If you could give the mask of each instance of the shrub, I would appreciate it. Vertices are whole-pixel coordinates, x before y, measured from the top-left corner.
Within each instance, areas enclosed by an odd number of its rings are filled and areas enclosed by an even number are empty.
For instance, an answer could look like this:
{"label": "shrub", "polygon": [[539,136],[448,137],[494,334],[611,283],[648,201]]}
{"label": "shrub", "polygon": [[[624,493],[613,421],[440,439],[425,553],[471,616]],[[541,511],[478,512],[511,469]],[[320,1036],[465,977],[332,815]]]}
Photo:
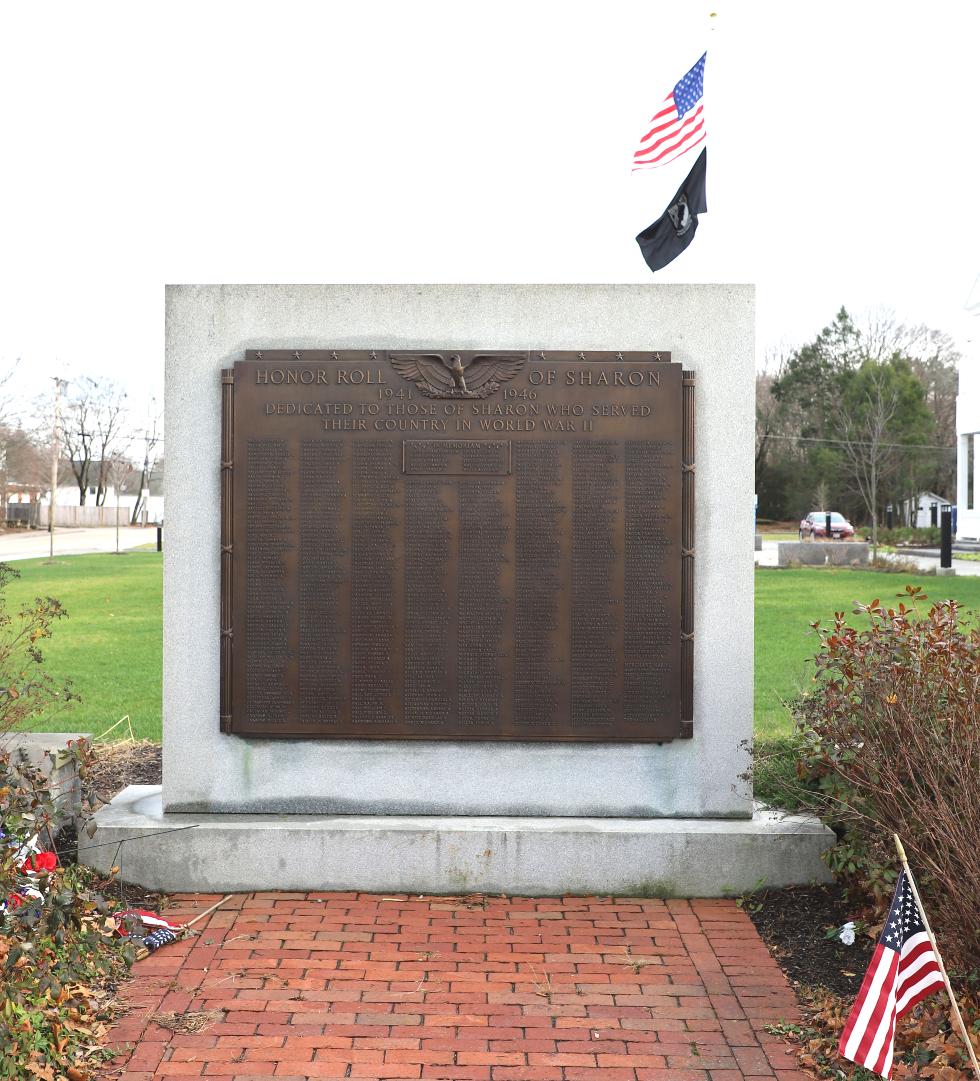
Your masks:
{"label": "shrub", "polygon": [[[0,903],[5,900],[17,884],[21,849],[30,841],[52,842],[57,800],[64,794],[52,792],[42,771],[28,764],[15,761],[4,741],[13,731],[27,727],[58,704],[68,705],[74,697],[69,681],[58,684],[45,670],[41,644],[52,635],[54,624],[68,615],[56,599],[39,597],[12,615],[5,606],[5,587],[19,573],[8,565],[0,563],[0,822],[4,837],[0,852]],[[84,766],[85,752],[73,744],[80,765]]]}
{"label": "shrub", "polygon": [[786,811],[815,810],[813,800],[801,782],[798,770],[798,763],[804,746],[798,735],[755,740],[751,748],[752,760],[751,772],[740,779],[752,782],[754,799]]}
{"label": "shrub", "polygon": [[[904,545],[934,547],[939,545],[941,532],[939,527],[897,527],[890,529],[878,527],[878,543],[885,545]],[[871,536],[870,527],[861,527],[859,531],[863,539],[870,540]]]}
{"label": "shrub", "polygon": [[7,583],[20,576],[10,565],[0,563],[0,738],[15,729],[28,727],[57,703],[67,704],[76,697],[72,691],[70,681],[59,684],[44,670],[41,644],[52,635],[55,624],[68,614],[57,599],[37,597],[32,604],[23,606],[16,614],[8,612],[4,600]]}
{"label": "shrub", "polygon": [[10,911],[0,931],[0,982],[3,986],[3,1001],[0,1007],[0,1079],[69,1077],[70,1081],[84,1081],[91,1077],[87,1066],[109,1055],[97,1046],[111,1012],[105,988],[119,979],[134,957],[131,947],[112,942],[102,930],[109,907],[105,899],[93,889],[93,876],[86,868],[56,866],[30,878],[41,900],[26,899],[24,905]]}
{"label": "shrub", "polygon": [[935,602],[923,616],[921,587],[908,586],[899,606],[887,609],[877,600],[854,611],[868,619],[866,628],[851,627],[840,612],[829,629],[813,624],[820,636],[814,689],[793,704],[798,724],[800,789],[837,833],[840,842],[831,854],[832,870],[887,900],[896,875],[892,833],[900,834],[926,896],[925,903],[950,959],[971,970],[980,967],[980,933],[975,918],[980,909],[980,818],[976,811],[980,772],[980,629],[965,627],[956,601]]}
{"label": "shrub", "polygon": [[[132,957],[132,950],[123,949],[106,934],[107,903],[97,891],[97,878],[85,868],[62,865],[53,850],[57,801],[72,794],[52,791],[51,781],[40,768],[18,760],[0,745],[0,987],[0,1078],[87,1079],[90,1075],[84,1064],[103,1055],[94,1045],[107,1012],[106,984],[114,980]],[[69,683],[57,684],[45,670],[41,646],[65,612],[57,600],[41,597],[12,615],[3,604],[3,588],[17,572],[0,563],[0,738],[75,698]],[[92,749],[79,739],[65,752],[73,757],[84,782]],[[83,792],[83,813],[93,805]]]}

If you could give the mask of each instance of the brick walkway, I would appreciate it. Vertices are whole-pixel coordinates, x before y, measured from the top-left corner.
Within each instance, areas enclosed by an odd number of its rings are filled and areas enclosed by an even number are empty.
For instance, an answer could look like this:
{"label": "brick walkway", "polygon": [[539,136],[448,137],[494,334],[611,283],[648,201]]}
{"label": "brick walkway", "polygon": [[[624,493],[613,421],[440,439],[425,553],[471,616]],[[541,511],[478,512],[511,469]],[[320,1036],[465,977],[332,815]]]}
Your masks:
{"label": "brick walkway", "polygon": [[[794,995],[748,919],[733,902],[716,900],[416,898],[355,894],[262,893],[236,896],[199,926],[201,935],[165,948],[136,965],[126,994],[133,1007],[110,1034],[121,1055],[105,1076],[137,1081],[190,1077],[303,1081],[313,1078],[434,1078],[494,1081],[730,1081],[754,1078],[803,1081],[791,1052],[762,1026],[797,1019]],[[197,1034],[176,1034],[152,1022],[154,1013],[220,1010],[211,1025]],[[218,897],[183,894],[166,914],[181,919],[212,905]]]}

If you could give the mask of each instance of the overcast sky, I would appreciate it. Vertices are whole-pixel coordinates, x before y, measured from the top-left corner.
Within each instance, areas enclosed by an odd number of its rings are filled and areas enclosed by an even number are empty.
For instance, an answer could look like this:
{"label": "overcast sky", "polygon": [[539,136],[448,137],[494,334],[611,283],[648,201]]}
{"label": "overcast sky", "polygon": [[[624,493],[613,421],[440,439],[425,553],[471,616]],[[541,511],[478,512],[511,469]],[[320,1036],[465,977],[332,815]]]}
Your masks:
{"label": "overcast sky", "polygon": [[[980,271],[977,127],[980,5],[962,2],[654,2],[368,2],[49,2],[6,4],[0,10],[0,144],[3,192],[0,240],[0,364],[20,357],[19,390],[48,393],[51,374],[109,376],[127,385],[137,414],[163,382],[163,287],[165,282],[755,282],[758,290],[758,348],[808,341],[843,303],[855,311],[880,305],[952,333],[975,362],[980,321],[963,308]],[[648,173],[631,175],[630,158],[647,119],[705,48],[709,210],[690,249],[656,277],[644,265],[632,237],[662,212],[694,157]]]}

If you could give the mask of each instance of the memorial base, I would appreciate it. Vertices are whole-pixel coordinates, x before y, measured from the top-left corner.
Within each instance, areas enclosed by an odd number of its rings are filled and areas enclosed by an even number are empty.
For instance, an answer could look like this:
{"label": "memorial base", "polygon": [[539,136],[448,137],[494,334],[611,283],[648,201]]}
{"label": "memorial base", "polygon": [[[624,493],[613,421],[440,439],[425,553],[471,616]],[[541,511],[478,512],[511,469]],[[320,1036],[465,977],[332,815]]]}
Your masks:
{"label": "memorial base", "polygon": [[796,542],[779,542],[777,547],[778,557],[778,565],[781,567],[799,564],[806,566],[857,566],[869,564],[870,545],[864,542],[822,541],[811,540]]}
{"label": "memorial base", "polygon": [[813,817],[780,815],[758,806],[751,819],[673,819],[392,816],[212,815],[163,813],[160,786],[129,786],[97,814],[95,836],[81,840],[80,860],[104,872],[117,863],[123,880],[162,891],[243,892],[258,890],[300,890],[440,894],[486,893],[524,895],[598,894],[602,895],[702,897],[736,895],[759,888],[823,882],[831,878],[819,855],[834,843],[834,834]]}
{"label": "memorial base", "polygon": [[92,740],[91,733],[34,732],[15,730],[4,735],[0,740],[0,752],[9,752],[16,764],[28,764],[39,769],[47,779],[48,786],[55,799],[54,826],[56,830],[74,822],[81,809],[81,789],[79,781],[77,760],[65,753],[70,743],[79,739]]}

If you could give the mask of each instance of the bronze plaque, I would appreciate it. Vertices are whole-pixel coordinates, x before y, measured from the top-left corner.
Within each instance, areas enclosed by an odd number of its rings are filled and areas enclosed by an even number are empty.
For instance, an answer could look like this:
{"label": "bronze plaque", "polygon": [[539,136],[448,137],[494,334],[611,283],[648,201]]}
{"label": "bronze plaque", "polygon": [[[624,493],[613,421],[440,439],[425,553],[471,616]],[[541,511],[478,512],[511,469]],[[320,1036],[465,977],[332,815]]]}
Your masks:
{"label": "bronze plaque", "polygon": [[223,375],[222,638],[221,726],[224,731],[262,737],[570,741],[661,741],[691,735],[693,667],[693,375],[656,352],[381,350],[251,351]]}

